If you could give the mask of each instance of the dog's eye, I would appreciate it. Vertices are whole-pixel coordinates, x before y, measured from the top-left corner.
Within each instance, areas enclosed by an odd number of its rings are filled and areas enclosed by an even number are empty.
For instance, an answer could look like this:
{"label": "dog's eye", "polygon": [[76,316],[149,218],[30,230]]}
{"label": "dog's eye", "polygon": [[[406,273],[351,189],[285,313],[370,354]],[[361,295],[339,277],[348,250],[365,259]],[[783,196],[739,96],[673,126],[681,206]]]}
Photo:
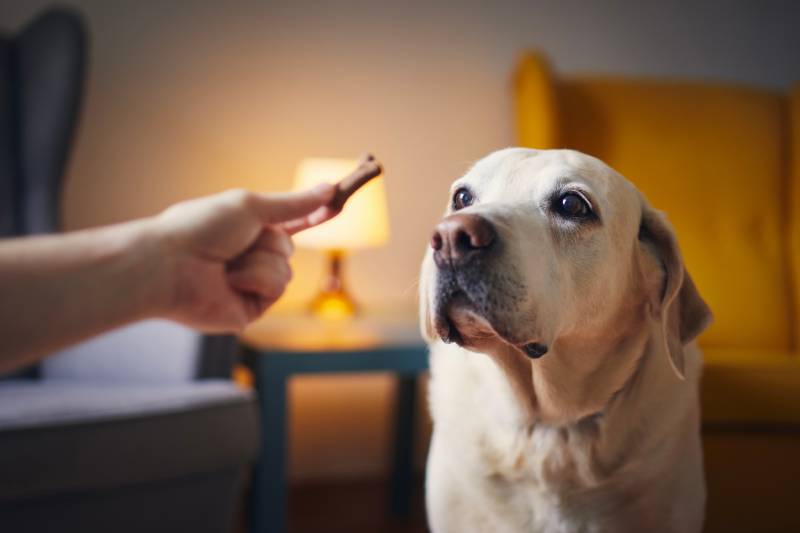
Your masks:
{"label": "dog's eye", "polygon": [[591,209],[586,200],[580,194],[573,192],[568,192],[557,198],[554,206],[556,211],[560,216],[571,219],[581,219],[589,217],[592,213]]}
{"label": "dog's eye", "polygon": [[452,203],[453,210],[458,210],[466,207],[470,205],[474,202],[474,197],[470,190],[464,187],[461,187],[454,192]]}

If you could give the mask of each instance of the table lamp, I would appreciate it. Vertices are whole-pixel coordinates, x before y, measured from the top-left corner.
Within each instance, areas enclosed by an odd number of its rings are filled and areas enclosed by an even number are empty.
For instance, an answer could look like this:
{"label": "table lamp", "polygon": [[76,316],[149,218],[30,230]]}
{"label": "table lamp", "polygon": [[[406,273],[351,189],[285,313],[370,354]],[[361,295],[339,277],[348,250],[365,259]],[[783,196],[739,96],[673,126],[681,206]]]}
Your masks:
{"label": "table lamp", "polygon": [[[387,204],[383,180],[378,177],[365,185],[351,197],[339,215],[321,225],[301,232],[294,236],[295,243],[300,246],[324,251],[327,256],[327,271],[321,290],[310,304],[310,309],[315,315],[327,318],[344,318],[358,313],[358,306],[347,291],[343,278],[343,264],[346,253],[362,248],[379,246],[388,242],[389,234]],[[301,161],[297,169],[294,187],[298,190],[307,189],[322,182],[335,183],[353,171],[359,164],[357,160],[325,158],[308,158]]]}

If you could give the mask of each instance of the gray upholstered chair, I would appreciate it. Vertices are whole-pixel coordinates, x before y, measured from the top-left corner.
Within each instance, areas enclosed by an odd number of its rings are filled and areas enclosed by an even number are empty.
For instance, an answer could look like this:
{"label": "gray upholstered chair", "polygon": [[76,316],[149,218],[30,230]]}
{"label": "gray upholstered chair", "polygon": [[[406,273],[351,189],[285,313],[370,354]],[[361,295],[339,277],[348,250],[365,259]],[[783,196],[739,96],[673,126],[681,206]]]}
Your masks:
{"label": "gray upholstered chair", "polygon": [[[236,387],[229,379],[236,344],[230,337],[205,337],[165,321],[147,321],[112,332],[52,356],[36,367],[0,379],[0,530],[29,532],[229,532],[244,471],[256,455],[258,435],[255,404],[251,394]],[[44,13],[15,35],[0,35],[0,237],[57,231],[62,178],[81,100],[87,38],[80,15],[69,10],[55,9]]]}

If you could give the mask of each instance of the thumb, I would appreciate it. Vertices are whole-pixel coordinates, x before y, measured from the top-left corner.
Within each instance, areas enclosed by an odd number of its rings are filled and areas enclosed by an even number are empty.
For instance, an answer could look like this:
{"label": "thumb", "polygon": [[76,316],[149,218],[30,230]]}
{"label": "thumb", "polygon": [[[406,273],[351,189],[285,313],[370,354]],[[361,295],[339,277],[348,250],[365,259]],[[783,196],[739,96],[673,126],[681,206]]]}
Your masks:
{"label": "thumb", "polygon": [[268,224],[277,223],[294,219],[308,214],[331,201],[335,193],[335,185],[324,183],[305,191],[284,193],[256,194],[255,206],[263,223]]}

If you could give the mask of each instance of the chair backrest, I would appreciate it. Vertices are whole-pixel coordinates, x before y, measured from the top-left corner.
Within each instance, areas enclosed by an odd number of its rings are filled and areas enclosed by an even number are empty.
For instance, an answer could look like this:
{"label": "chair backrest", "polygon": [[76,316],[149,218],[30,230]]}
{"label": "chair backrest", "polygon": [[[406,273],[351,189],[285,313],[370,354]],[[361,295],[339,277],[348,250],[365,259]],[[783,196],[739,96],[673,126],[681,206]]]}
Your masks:
{"label": "chair backrest", "polygon": [[517,70],[516,85],[520,142],[523,146],[575,148],[604,160],[637,185],[655,207],[664,211],[676,229],[687,267],[715,314],[715,322],[701,340],[706,345],[789,349],[796,346],[797,281],[800,267],[796,245],[798,209],[798,173],[790,175],[790,145],[799,141],[790,136],[790,98],[777,92],[717,84],[610,78],[555,79],[543,58],[534,54],[525,57]]}
{"label": "chair backrest", "polygon": [[65,166],[72,143],[81,101],[86,57],[86,33],[81,17],[71,9],[58,8],[45,11],[14,36],[0,36],[0,156],[0,236],[24,235],[57,231],[59,227],[60,199]]}

